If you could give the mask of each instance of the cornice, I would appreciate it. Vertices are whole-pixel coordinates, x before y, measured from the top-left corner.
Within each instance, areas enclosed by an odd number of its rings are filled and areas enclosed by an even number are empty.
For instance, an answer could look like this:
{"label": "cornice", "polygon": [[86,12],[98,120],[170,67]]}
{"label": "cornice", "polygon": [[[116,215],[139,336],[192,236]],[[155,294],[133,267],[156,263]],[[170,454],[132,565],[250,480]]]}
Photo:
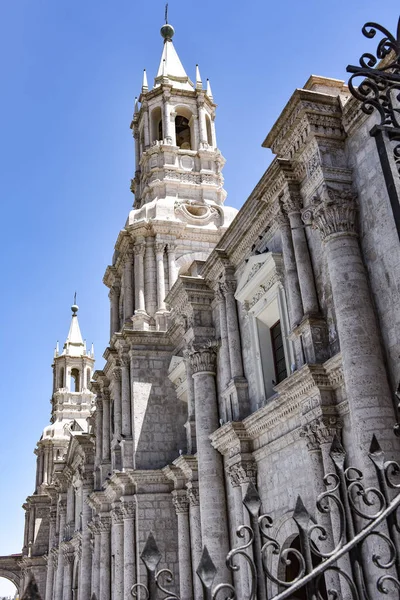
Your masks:
{"label": "cornice", "polygon": [[247,443],[251,441],[250,435],[243,422],[229,422],[220,427],[220,428],[210,435],[211,445],[223,455],[230,455],[231,451],[237,452],[237,448],[241,446],[243,442]]}

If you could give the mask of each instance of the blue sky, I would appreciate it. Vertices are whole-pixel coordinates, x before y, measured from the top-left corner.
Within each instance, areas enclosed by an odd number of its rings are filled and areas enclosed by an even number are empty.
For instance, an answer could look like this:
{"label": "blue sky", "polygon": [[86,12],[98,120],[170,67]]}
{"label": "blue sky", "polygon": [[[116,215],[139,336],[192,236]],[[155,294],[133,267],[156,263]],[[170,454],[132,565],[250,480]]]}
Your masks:
{"label": "blue sky", "polygon": [[[2,224],[1,245],[2,292],[0,297],[1,333],[1,354],[0,401],[2,420],[0,443],[0,555],[20,551],[23,542],[23,499],[33,491],[35,471],[34,446],[48,420],[50,411],[52,353],[57,339],[64,341],[68,331],[73,293],[77,290],[81,330],[89,343],[94,342],[99,369],[108,336],[108,296],[101,277],[112,256],[113,246],[134,199],[128,188],[134,168],[133,142],[129,128],[135,96],[139,94],[143,67],[152,81],[163,49],[159,29],[163,21],[164,3],[160,0],[150,2],[90,0],[3,0],[0,21],[0,52],[2,91],[0,98],[1,137],[0,156]],[[375,44],[362,37],[360,29],[366,20],[377,20],[394,32],[398,16],[398,1],[295,1],[269,2],[257,0],[248,3],[219,0],[191,3],[180,0],[169,0],[169,19],[177,31],[173,42],[188,73],[194,79],[195,63],[199,63],[203,81],[209,77],[218,107],[216,126],[219,147],[228,161],[224,171],[229,204],[240,207],[272,159],[270,152],[260,145],[295,88],[301,87],[312,73],[346,80],[345,66],[356,62],[362,52],[375,50]],[[0,578],[0,595],[8,590]]]}

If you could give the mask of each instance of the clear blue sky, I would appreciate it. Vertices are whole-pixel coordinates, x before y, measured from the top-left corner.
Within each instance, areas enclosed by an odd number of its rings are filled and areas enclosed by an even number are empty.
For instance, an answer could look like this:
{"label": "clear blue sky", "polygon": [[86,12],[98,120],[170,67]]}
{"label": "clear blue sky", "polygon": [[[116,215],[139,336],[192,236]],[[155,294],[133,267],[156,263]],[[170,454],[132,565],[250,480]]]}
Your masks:
{"label": "clear blue sky", "polygon": [[[159,29],[163,21],[164,1],[140,2],[132,0],[3,0],[0,24],[0,51],[2,92],[0,96],[1,137],[0,154],[2,225],[1,361],[0,394],[2,425],[0,440],[0,554],[19,552],[22,546],[24,498],[33,491],[35,468],[34,446],[49,418],[52,375],[50,367],[56,339],[63,343],[68,330],[73,293],[77,289],[81,330],[89,343],[94,342],[99,369],[108,336],[108,297],[101,278],[112,256],[113,246],[134,199],[128,188],[134,167],[133,141],[129,127],[135,96],[139,94],[143,67],[152,81],[163,49]],[[366,20],[377,20],[393,31],[398,19],[398,0],[338,0],[329,3],[322,0],[268,2],[261,0],[242,2],[220,0],[193,2],[169,0],[169,19],[176,29],[175,45],[188,74],[194,78],[195,63],[199,63],[203,81],[209,76],[218,108],[216,125],[219,146],[228,161],[224,171],[229,204],[240,207],[272,159],[269,151],[260,148],[263,140],[295,88],[302,86],[311,73],[346,79],[345,65],[356,62],[363,51],[375,50],[375,44],[362,37],[360,29]]]}

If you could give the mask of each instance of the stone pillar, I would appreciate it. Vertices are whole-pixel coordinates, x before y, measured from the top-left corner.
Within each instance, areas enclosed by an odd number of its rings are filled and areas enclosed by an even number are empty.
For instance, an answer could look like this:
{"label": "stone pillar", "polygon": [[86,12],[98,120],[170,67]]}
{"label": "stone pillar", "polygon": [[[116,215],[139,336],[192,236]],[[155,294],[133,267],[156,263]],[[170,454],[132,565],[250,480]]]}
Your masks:
{"label": "stone pillar", "polygon": [[[240,476],[238,472],[240,465],[234,465],[227,470],[227,471],[232,488],[233,506],[230,510],[230,515],[233,520],[235,532],[241,525],[250,525],[249,520],[245,519],[244,512],[246,512],[243,503],[243,499],[240,481]],[[249,581],[247,569],[241,569],[235,572],[233,576],[235,584],[239,597],[247,598],[249,594]],[[237,544],[238,540],[235,535],[232,545],[234,548]]]}
{"label": "stone pillar", "polygon": [[101,514],[99,523],[100,531],[100,591],[99,600],[111,600],[111,518],[106,514]]}
{"label": "stone pillar", "polygon": [[392,451],[394,441],[392,430],[395,419],[394,409],[388,382],[377,323],[373,307],[366,273],[361,254],[355,224],[357,207],[353,194],[349,191],[341,191],[331,188],[327,188],[325,199],[303,212],[305,222],[312,218],[313,224],[320,231],[324,246],[332,289],[343,365],[344,378],[348,401],[351,432],[350,463],[363,464],[365,473],[373,475],[374,469],[367,455],[373,433],[376,433],[383,448]]}
{"label": "stone pillar", "polygon": [[53,548],[55,544],[56,540],[56,526],[57,512],[56,507],[51,506],[50,510],[49,529],[49,542],[48,557],[46,579],[46,591],[45,600],[52,600],[53,596],[54,570],[54,561]]}
{"label": "stone pillar", "polygon": [[241,344],[238,320],[236,301],[234,295],[236,288],[236,280],[226,280],[222,285],[222,290],[225,296],[226,308],[226,317],[229,348],[229,354],[232,378],[243,377],[243,369],[241,349]]}
{"label": "stone pillar", "polygon": [[103,409],[102,444],[102,463],[110,463],[110,398],[108,390],[104,389],[103,392]]}
{"label": "stone pillar", "polygon": [[200,149],[204,144],[207,144],[207,137],[205,117],[205,113],[204,100],[198,100],[199,124],[200,143],[199,145]]}
{"label": "stone pillar", "polygon": [[123,533],[124,537],[123,546],[123,569],[124,579],[123,598],[130,598],[130,590],[136,581],[135,570],[135,545],[134,522],[135,513],[133,500],[122,499],[121,505],[123,520]]}
{"label": "stone pillar", "polygon": [[91,593],[95,595],[97,600],[99,600],[100,596],[100,530],[97,517],[96,519],[92,521],[91,529],[93,534],[93,544],[92,567],[92,580]]}
{"label": "stone pillar", "polygon": [[176,244],[173,242],[169,242],[167,247],[168,259],[169,281],[169,286],[171,290],[178,277],[178,271],[176,263]]}
{"label": "stone pillar", "polygon": [[[219,349],[219,357],[221,368],[221,391],[224,391],[228,385],[231,379],[231,369],[229,351],[229,347],[227,323],[226,306],[225,298],[219,286],[215,291],[215,295],[218,303],[220,327],[221,345]],[[226,414],[225,416],[225,420],[230,420]]]}
{"label": "stone pillar", "polygon": [[187,350],[183,350],[183,355],[185,363],[185,367],[187,383],[188,409],[188,419],[185,424],[187,441],[187,448],[188,454],[195,454],[197,449],[196,441],[195,420],[195,410],[194,387],[194,381],[192,375],[191,363],[189,359],[189,354]]}
{"label": "stone pillar", "polygon": [[188,484],[188,497],[190,506],[189,509],[190,534],[192,565],[192,577],[194,592],[194,596],[195,600],[203,600],[203,596],[201,583],[196,571],[201,558],[202,547],[201,524],[199,494],[198,487],[193,486],[193,484]]}
{"label": "stone pillar", "polygon": [[68,547],[69,548],[64,549],[64,570],[63,593],[63,600],[72,600],[73,569],[74,557],[73,549]]}
{"label": "stone pillar", "polygon": [[225,563],[225,558],[229,550],[226,505],[223,464],[221,455],[212,447],[209,437],[219,426],[218,409],[215,381],[216,367],[216,350],[212,347],[200,346],[191,350],[190,357],[194,381],[195,406],[196,414],[196,432],[200,502],[202,541],[207,547],[211,557],[218,571],[215,582],[230,581],[231,577]]}
{"label": "stone pillar", "polygon": [[130,248],[125,254],[124,263],[124,275],[123,279],[124,291],[124,320],[127,321],[132,317],[133,313],[133,253]]}
{"label": "stone pillar", "polygon": [[129,597],[129,595],[124,596],[124,535],[123,514],[119,506],[112,509],[112,555],[114,558],[114,577],[112,593],[112,600],[119,600],[125,597]]}
{"label": "stone pillar", "polygon": [[95,450],[95,464],[97,467],[101,464],[102,454],[102,447],[103,415],[103,402],[101,397],[97,396],[96,401],[95,424],[96,447]]}
{"label": "stone pillar", "polygon": [[58,510],[59,528],[58,549],[59,547],[58,556],[58,562],[56,579],[55,600],[62,600],[63,598],[64,567],[64,557],[61,544],[62,544],[66,522],[66,501],[65,499],[59,502]]}
{"label": "stone pillar", "polygon": [[300,286],[303,307],[305,315],[314,315],[319,313],[319,308],[315,285],[314,276],[303,222],[301,216],[302,199],[298,191],[287,191],[283,198],[283,203],[288,214],[292,233],[293,244]]}
{"label": "stone pillar", "polygon": [[146,249],[144,261],[145,263],[145,300],[146,312],[153,317],[156,311],[156,306],[157,300],[156,293],[156,270],[154,248],[154,238],[148,237],[146,240]]}
{"label": "stone pillar", "polygon": [[121,388],[122,410],[122,440],[121,444],[122,462],[122,468],[133,468],[133,452],[132,429],[132,419],[133,417],[131,405],[131,395],[130,372],[129,364],[130,360],[128,355],[124,353],[120,355],[121,369]]}
{"label": "stone pillar", "polygon": [[178,551],[179,573],[180,596],[181,600],[192,600],[193,596],[192,574],[191,555],[190,533],[189,526],[189,501],[186,490],[175,490],[173,493],[173,501],[177,515],[178,527]]}
{"label": "stone pillar", "polygon": [[147,102],[143,102],[142,105],[142,109],[144,110],[144,114],[143,118],[144,124],[143,131],[144,129],[144,145],[146,150],[150,145],[149,117],[148,106]]}
{"label": "stone pillar", "polygon": [[119,331],[120,328],[119,323],[119,310],[120,292],[120,287],[114,284],[110,289],[109,293],[110,305],[110,340],[115,332]]}
{"label": "stone pillar", "polygon": [[164,139],[167,144],[172,144],[172,130],[171,132],[172,125],[170,115],[170,111],[169,96],[164,91],[163,104],[163,111],[164,133]]}
{"label": "stone pillar", "polygon": [[165,243],[161,242],[157,242],[155,246],[156,254],[157,276],[157,311],[165,311],[165,303],[164,301],[166,293],[165,292],[165,282],[164,263],[164,259]]}
{"label": "stone pillar", "polygon": [[282,246],[282,250],[285,272],[285,281],[288,297],[290,325],[292,329],[301,322],[304,314],[298,275],[291,231],[289,221],[287,216],[282,210],[276,216],[276,220],[281,234]]}
{"label": "stone pillar", "polygon": [[144,272],[144,260],[145,246],[144,242],[139,244],[135,244],[134,248],[135,260],[135,313],[141,312],[145,312],[145,295]]}
{"label": "stone pillar", "polygon": [[121,388],[121,370],[119,367],[115,367],[113,371],[113,387],[112,391],[114,410],[114,437],[119,440],[121,438],[122,430],[122,411]]}
{"label": "stone pillar", "polygon": [[79,588],[78,590],[79,600],[90,600],[91,596],[91,578],[90,576],[92,569],[91,533],[90,532],[89,525],[92,515],[92,511],[87,502],[89,496],[93,489],[93,477],[89,474],[85,473],[82,488],[82,523],[81,558],[79,568]]}
{"label": "stone pillar", "polygon": [[134,130],[135,150],[135,172],[139,171],[140,167],[140,147],[139,132],[136,125]]}

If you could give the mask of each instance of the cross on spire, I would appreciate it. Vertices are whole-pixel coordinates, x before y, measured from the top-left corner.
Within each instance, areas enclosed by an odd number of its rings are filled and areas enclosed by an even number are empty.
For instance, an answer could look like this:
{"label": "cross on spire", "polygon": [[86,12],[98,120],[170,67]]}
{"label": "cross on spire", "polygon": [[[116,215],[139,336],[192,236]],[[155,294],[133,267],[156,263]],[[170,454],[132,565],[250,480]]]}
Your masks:
{"label": "cross on spire", "polygon": [[165,10],[165,24],[168,24],[168,3],[166,3]]}

